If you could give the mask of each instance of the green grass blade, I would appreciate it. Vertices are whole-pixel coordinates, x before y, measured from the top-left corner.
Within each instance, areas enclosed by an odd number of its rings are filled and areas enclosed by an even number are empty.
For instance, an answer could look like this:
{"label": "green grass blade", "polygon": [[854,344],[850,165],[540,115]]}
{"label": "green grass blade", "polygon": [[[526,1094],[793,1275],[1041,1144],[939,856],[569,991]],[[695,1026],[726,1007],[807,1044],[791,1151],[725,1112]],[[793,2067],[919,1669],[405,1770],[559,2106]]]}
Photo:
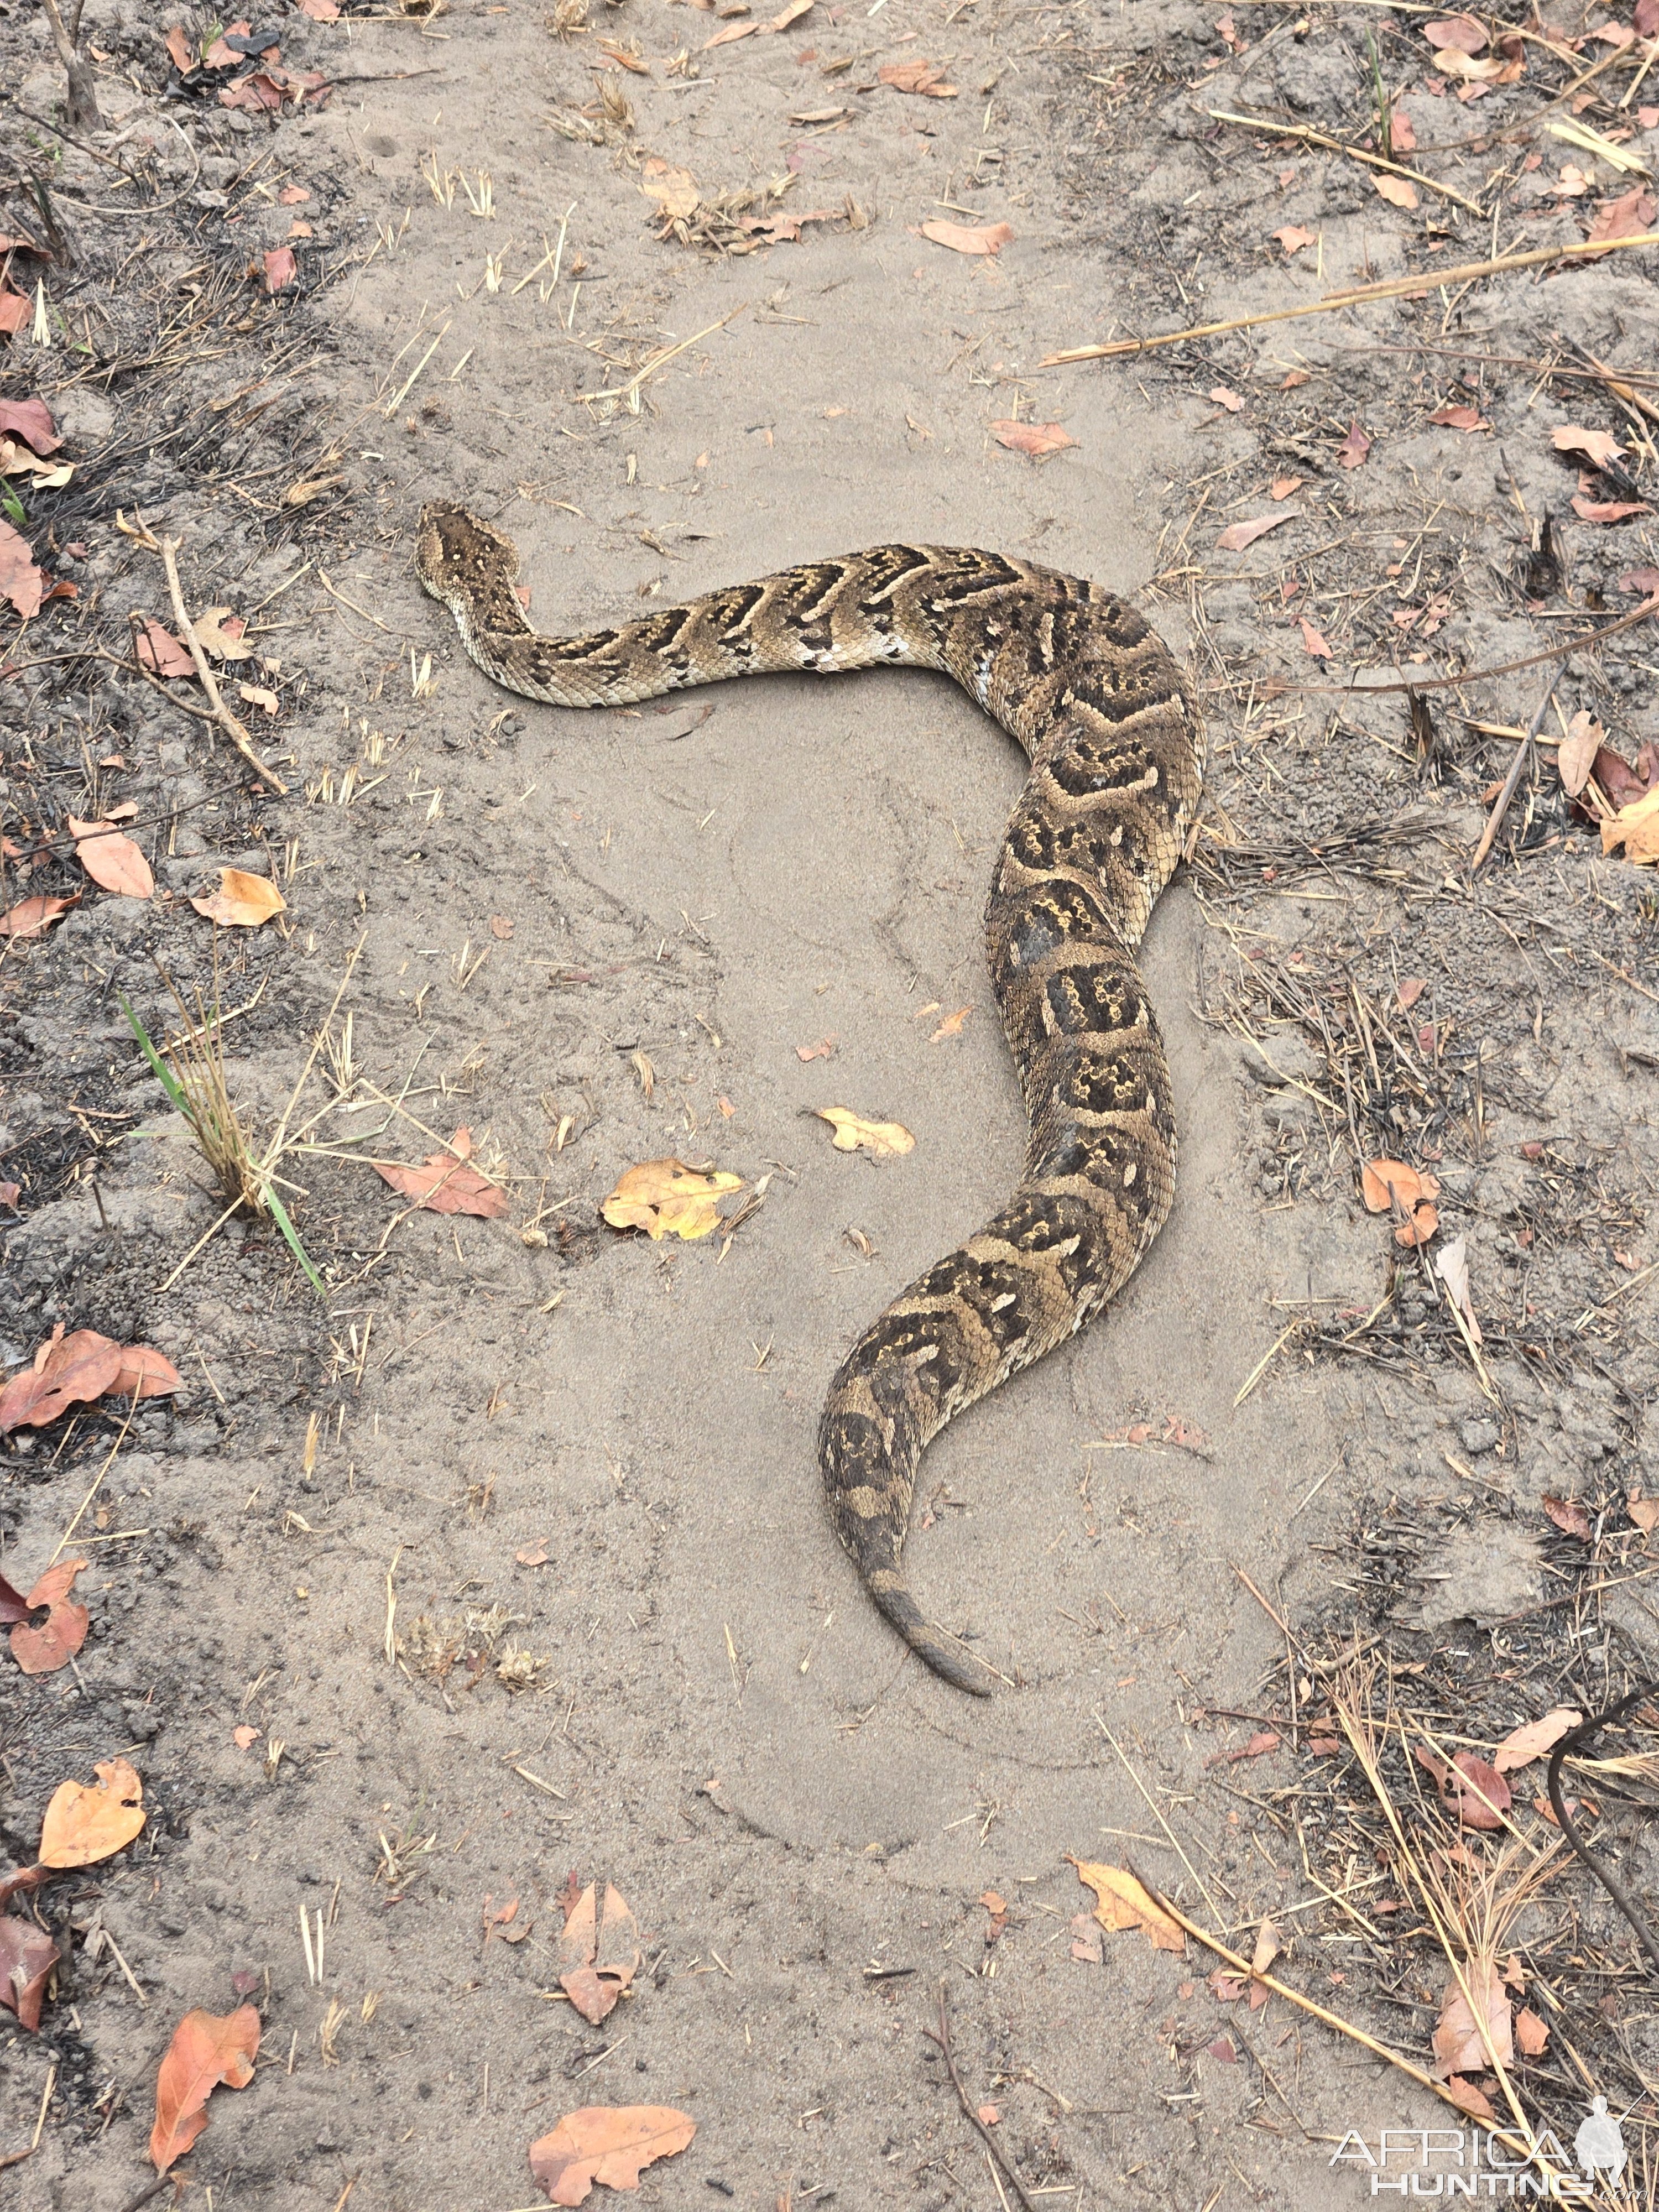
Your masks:
{"label": "green grass blade", "polygon": [[142,1022],[124,994],[117,991],[118,1000],[141,1047],[174,1108],[193,1124],[194,1119],[188,1100],[176,1076],[159,1054]]}
{"label": "green grass blade", "polygon": [[267,1183],[264,1193],[265,1200],[281,1231],[319,1298],[326,1298],[327,1291],[321,1277],[304,1249],[285,1206],[276,1190]]}

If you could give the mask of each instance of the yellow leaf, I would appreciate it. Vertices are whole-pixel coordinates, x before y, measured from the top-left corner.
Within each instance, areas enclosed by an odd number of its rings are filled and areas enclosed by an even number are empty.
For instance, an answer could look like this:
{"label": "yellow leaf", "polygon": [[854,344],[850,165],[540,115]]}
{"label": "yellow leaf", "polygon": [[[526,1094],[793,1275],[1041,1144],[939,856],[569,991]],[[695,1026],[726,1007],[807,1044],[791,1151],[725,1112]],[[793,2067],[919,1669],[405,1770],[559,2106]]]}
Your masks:
{"label": "yellow leaf", "polygon": [[687,1242],[707,1236],[721,1224],[716,1199],[743,1188],[743,1179],[725,1170],[703,1173],[690,1169],[675,1158],[640,1164],[626,1171],[602,1206],[603,1218],[613,1227],[642,1229],[655,1242],[671,1233]]}
{"label": "yellow leaf", "polygon": [[1143,1929],[1154,1948],[1184,1953],[1185,1936],[1178,1923],[1157,1905],[1138,1879],[1126,1870],[1103,1864],[1072,1861],[1082,1881],[1095,1891],[1097,1899],[1094,1917],[1109,1930]]}
{"label": "yellow leaf", "polygon": [[1639,865],[1659,861],[1659,786],[1640,799],[1601,820],[1600,826],[1604,854],[1611,853],[1622,843],[1626,860]]}
{"label": "yellow leaf", "polygon": [[280,890],[269,878],[225,866],[220,869],[220,890],[212,895],[190,901],[197,911],[223,926],[258,927],[287,907]]}
{"label": "yellow leaf", "polygon": [[849,1152],[862,1147],[878,1158],[905,1154],[914,1150],[915,1140],[913,1134],[900,1123],[869,1121],[843,1106],[813,1110],[817,1117],[831,1124],[836,1148]]}

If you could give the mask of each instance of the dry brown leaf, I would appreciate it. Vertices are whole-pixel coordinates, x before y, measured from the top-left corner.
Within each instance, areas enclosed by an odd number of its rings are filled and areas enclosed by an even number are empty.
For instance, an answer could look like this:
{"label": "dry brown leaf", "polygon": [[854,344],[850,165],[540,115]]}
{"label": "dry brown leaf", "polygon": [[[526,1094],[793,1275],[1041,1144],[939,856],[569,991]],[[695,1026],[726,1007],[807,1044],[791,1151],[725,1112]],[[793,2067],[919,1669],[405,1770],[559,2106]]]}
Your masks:
{"label": "dry brown leaf", "polygon": [[1446,2098],[1473,2118],[1490,2122],[1496,2118],[1494,2109],[1489,2100],[1474,2084],[1459,2075],[1449,2076],[1445,2085]]}
{"label": "dry brown leaf", "polygon": [[46,573],[37,565],[27,541],[7,521],[0,520],[0,599],[7,601],[25,621],[37,615],[45,599],[46,583]]}
{"label": "dry brown leaf", "polygon": [[25,2031],[38,2032],[46,1987],[61,1954],[52,1938],[27,1919],[10,1915],[0,1917],[0,2003],[13,2010]]}
{"label": "dry brown leaf", "polygon": [[193,897],[190,902],[198,912],[221,926],[257,927],[286,908],[286,902],[276,884],[270,878],[225,866],[220,869],[220,889],[206,897]]}
{"label": "dry brown leaf", "polygon": [[1552,434],[1552,443],[1558,451],[1580,453],[1597,469],[1622,457],[1624,449],[1609,432],[1570,424],[1556,428]]}
{"label": "dry brown leaf", "polygon": [[297,272],[297,262],[293,250],[286,246],[279,246],[264,252],[262,258],[263,283],[267,295],[275,295],[295,282]]}
{"label": "dry brown leaf", "polygon": [[597,2025],[611,2013],[627,1990],[642,1960],[636,1919],[614,1886],[607,1883],[601,1909],[598,1902],[596,1885],[589,1883],[569,1913],[556,1948],[559,1984],[577,2011],[591,2024]]}
{"label": "dry brown leaf", "polygon": [[1097,1901],[1094,1915],[1103,1927],[1115,1930],[1141,1929],[1154,1948],[1184,1954],[1185,1936],[1178,1923],[1158,1905],[1137,1878],[1126,1870],[1105,1864],[1085,1863],[1070,1858],[1083,1882],[1096,1892]]}
{"label": "dry brown leaf", "polygon": [[76,842],[76,855],[88,876],[102,888],[118,896],[147,900],[154,895],[154,876],[142,851],[131,837],[117,830],[106,821],[82,821],[72,816],[66,817],[68,829]]}
{"label": "dry brown leaf", "polygon": [[1659,861],[1659,786],[1645,797],[1602,819],[1600,826],[1603,854],[1610,854],[1622,845],[1627,860],[1639,865]]}
{"label": "dry brown leaf", "polygon": [[988,226],[971,227],[942,221],[928,221],[920,227],[921,234],[932,241],[967,256],[994,256],[1016,235],[1006,222]]}
{"label": "dry brown leaf", "polygon": [[232,1732],[233,1741],[240,1751],[246,1752],[259,1739],[260,1729],[246,1723],[235,1727]]}
{"label": "dry brown leaf", "polygon": [[1077,442],[1059,422],[1039,423],[1003,420],[994,422],[988,426],[998,444],[1036,459],[1075,446]]}
{"label": "dry brown leaf", "polygon": [[1272,234],[1275,241],[1280,244],[1287,258],[1293,257],[1295,253],[1316,243],[1316,234],[1300,226],[1286,224]]}
{"label": "dry brown leaf", "polygon": [[1435,1778],[1443,1808],[1462,1826],[1485,1831],[1502,1829],[1502,1815],[1509,1810],[1512,1801],[1510,1788],[1501,1774],[1470,1750],[1457,1753],[1449,1768],[1423,1745],[1416,1749],[1417,1760]]}
{"label": "dry brown leaf", "polygon": [[[1466,1997],[1455,1978],[1447,1984],[1432,2042],[1439,2075],[1489,2070],[1495,2063],[1507,2067],[1514,2063],[1510,2000],[1495,1964],[1472,1961],[1464,1969],[1471,1996]],[[1486,2033],[1484,2038],[1469,1998],[1484,2012]]]}
{"label": "dry brown leaf", "polygon": [[1355,421],[1351,422],[1350,428],[1340,446],[1337,449],[1335,457],[1340,465],[1349,470],[1358,466],[1366,459],[1373,442]]}
{"label": "dry brown leaf", "polygon": [[1381,1158],[1366,1163],[1362,1170],[1362,1194],[1366,1208],[1374,1212],[1389,1212],[1395,1199],[1408,1212],[1420,1202],[1435,1199],[1441,1192],[1437,1179],[1429,1170],[1418,1170],[1403,1163]]}
{"label": "dry brown leaf", "polygon": [[1516,2014],[1514,2023],[1515,2040],[1522,2055],[1529,2058],[1542,2056],[1547,2046],[1550,2032],[1547,2025],[1529,2008],[1523,2008]]}
{"label": "dry brown leaf", "polygon": [[84,1644],[89,1625],[89,1611],[68,1595],[78,1574],[90,1564],[86,1559],[64,1561],[46,1570],[35,1583],[25,1601],[31,1612],[47,1607],[47,1620],[37,1628],[23,1620],[12,1628],[9,1645],[21,1671],[30,1675],[48,1673],[64,1666]]}
{"label": "dry brown leaf", "polygon": [[900,1123],[870,1121],[842,1106],[811,1110],[832,1126],[835,1148],[848,1152],[861,1148],[878,1158],[906,1154],[915,1148],[915,1136]]}
{"label": "dry brown leaf", "polygon": [[657,214],[666,219],[686,219],[694,213],[699,203],[699,191],[690,171],[672,166],[654,155],[645,163],[639,190],[657,204]]}
{"label": "dry brown leaf", "polygon": [[638,1164],[624,1172],[601,1208],[604,1219],[615,1228],[641,1228],[655,1242],[672,1233],[684,1242],[702,1238],[720,1225],[717,1199],[743,1188],[743,1179],[727,1171],[696,1171],[674,1158]]}
{"label": "dry brown leaf", "polygon": [[1431,412],[1426,418],[1431,424],[1439,427],[1449,427],[1468,434],[1492,428],[1490,422],[1474,406],[1463,404],[1444,406]]}
{"label": "dry brown leaf", "polygon": [[1581,495],[1575,495],[1569,504],[1582,520],[1593,525],[1612,526],[1650,511],[1647,503],[1638,501],[1597,501]]}
{"label": "dry brown leaf", "polygon": [[227,607],[213,607],[193,619],[191,626],[198,642],[212,657],[228,662],[240,662],[253,657],[253,648],[244,641],[245,621]]}
{"label": "dry brown leaf", "polygon": [[1424,35],[1430,45],[1442,53],[1453,50],[1471,56],[1480,53],[1488,44],[1488,34],[1483,25],[1474,16],[1466,14],[1449,19],[1432,21],[1423,26]]}
{"label": "dry brown leaf", "polygon": [[1237,522],[1227,526],[1216,540],[1217,550],[1241,553],[1264,535],[1293,518],[1291,511],[1285,510],[1279,514]]}
{"label": "dry brown leaf", "polygon": [[1583,1504],[1577,1499],[1565,1499],[1547,1493],[1540,1501],[1544,1512],[1555,1526],[1580,1541],[1589,1543],[1594,1540],[1594,1529]]}
{"label": "dry brown leaf", "polygon": [[788,27],[810,11],[815,0],[787,0],[787,3],[780,12],[769,21],[765,27],[771,33],[779,33]]}
{"label": "dry brown leaf", "polygon": [[1409,180],[1385,173],[1373,173],[1372,181],[1377,194],[1393,205],[1404,210],[1413,210],[1419,205],[1419,197],[1416,188]]}
{"label": "dry brown leaf", "polygon": [[[1252,1971],[1255,1975],[1266,1974],[1283,1949],[1271,1919],[1264,1917],[1260,1926],[1251,1960]],[[1261,1982],[1253,1980],[1249,1987],[1249,2003],[1250,2011],[1257,2011],[1267,2002],[1271,1992]]]}
{"label": "dry brown leaf", "polygon": [[762,27],[757,24],[750,23],[732,24],[704,42],[702,51],[706,52],[757,33]]}
{"label": "dry brown leaf", "polygon": [[1433,1264],[1462,1316],[1473,1341],[1477,1346],[1485,1340],[1473,1307],[1466,1237],[1460,1236],[1441,1251]]}
{"label": "dry brown leaf", "polygon": [[1574,713],[1557,754],[1558,770],[1564,790],[1571,797],[1577,797],[1588,783],[1606,732],[1585,708]]}
{"label": "dry brown leaf", "polygon": [[146,622],[137,635],[137,656],[141,665],[156,677],[193,677],[198,665],[192,661],[188,646],[182,646],[172,630],[164,630],[159,622]]}
{"label": "dry brown leaf", "polygon": [[1304,617],[1297,617],[1297,622],[1304,647],[1311,658],[1332,659],[1332,648],[1323,635]]}
{"label": "dry brown leaf", "polygon": [[495,1218],[507,1212],[507,1193],[465,1164],[471,1152],[471,1130],[458,1127],[447,1152],[432,1154],[421,1165],[375,1160],[370,1163],[390,1185],[424,1209],[448,1214],[463,1213],[481,1218]]}
{"label": "dry brown leaf", "polygon": [[1651,1534],[1659,1524],[1659,1498],[1645,1498],[1637,1490],[1630,1493],[1626,1499],[1626,1511],[1632,1522],[1644,1535]]}
{"label": "dry brown leaf", "polygon": [[98,1782],[90,1786],[67,1780],[59,1785],[46,1808],[38,1857],[40,1864],[55,1869],[70,1869],[99,1863],[122,1849],[140,1833],[145,1822],[141,1778],[124,1757],[94,1765]]}
{"label": "dry brown leaf", "polygon": [[1500,1774],[1512,1772],[1547,1754],[1563,1736],[1580,1723],[1583,1715],[1576,1709],[1555,1708],[1540,1718],[1517,1727],[1497,1747],[1492,1761],[1493,1769]]}
{"label": "dry brown leaf", "polygon": [[958,96],[958,88],[944,82],[942,66],[921,59],[883,65],[878,71],[878,81],[901,93],[923,95],[933,98],[953,98]]}
{"label": "dry brown leaf", "polygon": [[1305,479],[1294,476],[1286,476],[1274,479],[1270,488],[1270,495],[1276,502],[1289,499],[1302,485]]}
{"label": "dry brown leaf", "polygon": [[239,2089],[252,2080],[262,2029],[258,2012],[250,2003],[223,2017],[195,2008],[181,2019],[159,2069],[156,2088],[156,2109],[149,2151],[158,2172],[163,2173],[190,2148],[209,2124],[205,2106],[212,2089],[221,2084]]}
{"label": "dry brown leaf", "polygon": [[657,2160],[684,2150],[696,2136],[696,2124],[687,2114],[669,2107],[627,2106],[619,2108],[586,2107],[563,2118],[551,2132],[532,2145],[529,2155],[533,2179],[544,2188],[550,2203],[568,2207],[583,2203],[595,2181],[613,2189],[635,2189],[641,2171]]}
{"label": "dry brown leaf", "polygon": [[1209,400],[1231,413],[1243,412],[1247,402],[1233,390],[1224,386],[1218,386],[1211,389],[1207,394]]}
{"label": "dry brown leaf", "polygon": [[972,1005],[961,1007],[942,1019],[930,1035],[928,1042],[935,1043],[960,1035],[966,1019],[974,1010]]}
{"label": "dry brown leaf", "polygon": [[35,894],[21,901],[0,915],[0,935],[21,941],[43,933],[53,922],[80,903],[80,894],[65,896]]}
{"label": "dry brown leaf", "polygon": [[1588,236],[1593,244],[1639,235],[1652,228],[1659,208],[1652,193],[1639,185],[1614,199],[1601,203]]}

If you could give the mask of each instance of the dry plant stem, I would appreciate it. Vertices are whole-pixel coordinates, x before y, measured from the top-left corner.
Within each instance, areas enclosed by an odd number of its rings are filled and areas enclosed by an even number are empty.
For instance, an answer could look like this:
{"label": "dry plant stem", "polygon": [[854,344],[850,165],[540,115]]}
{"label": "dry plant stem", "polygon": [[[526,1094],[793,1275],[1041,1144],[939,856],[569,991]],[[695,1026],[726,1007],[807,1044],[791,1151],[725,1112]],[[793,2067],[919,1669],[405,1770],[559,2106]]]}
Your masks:
{"label": "dry plant stem", "polygon": [[[70,127],[80,131],[102,129],[104,120],[99,107],[92,75],[76,47],[73,31],[65,24],[58,0],[42,0],[58,53],[65,70],[67,87],[66,115]],[[74,23],[78,30],[79,11],[77,7]]]}
{"label": "dry plant stem", "polygon": [[1543,265],[1553,261],[1591,258],[1614,251],[1659,245],[1659,233],[1648,232],[1631,238],[1537,249],[1434,272],[1414,274],[1328,295],[1318,301],[1293,307],[1236,318],[1141,339],[1127,339],[1066,349],[1043,357],[1037,366],[1046,368],[1136,354],[1272,323],[1335,311],[1355,305],[1433,291],[1517,269]]}
{"label": "dry plant stem", "polygon": [[1212,1910],[1218,1918],[1224,1918],[1215,1899],[1196,1869],[1156,1802],[1097,1711],[1094,1716],[1097,1724],[1114,1749],[1147,1806],[1158,1820],[1170,1843]]}
{"label": "dry plant stem", "polygon": [[1342,154],[1362,163],[1407,179],[1460,204],[1484,221],[1489,211],[1453,189],[1415,170],[1334,138],[1309,127],[1285,125],[1224,111],[1206,111],[1212,119],[1237,125],[1279,137],[1297,138]]}
{"label": "dry plant stem", "polygon": [[1534,747],[1553,696],[1559,677],[1553,674],[1522,742],[1516,745],[1515,757],[1485,825],[1469,866],[1471,876],[1480,868],[1492,848],[1528,762],[1534,758]]}
{"label": "dry plant stem", "polygon": [[974,2126],[1027,2212],[1037,2211],[1018,2176],[991,2133],[980,2118],[957,2071],[951,2045],[945,1984],[941,1982],[939,1996],[939,2029],[922,2032],[939,2048],[964,2115]]}
{"label": "dry plant stem", "polygon": [[1652,1692],[1653,1684],[1644,1682],[1613,1705],[1589,1717],[1563,1736],[1552,1750],[1547,1772],[1547,1791],[1558,1825],[1569,1844],[1601,1884],[1636,1933],[1651,1965],[1659,1972],[1659,1946],[1644,1916],[1618,1880],[1588,1848],[1567,1810],[1561,1788],[1560,1771],[1563,1757],[1583,1746],[1601,1728],[1620,1717],[1628,1708]]}
{"label": "dry plant stem", "polygon": [[226,706],[187,613],[177,568],[178,541],[164,537],[159,542],[174,616],[184,641],[190,651],[199,679],[216,719],[238,750],[258,773],[264,781],[277,796],[288,796],[288,787],[260,758],[245,726]]}

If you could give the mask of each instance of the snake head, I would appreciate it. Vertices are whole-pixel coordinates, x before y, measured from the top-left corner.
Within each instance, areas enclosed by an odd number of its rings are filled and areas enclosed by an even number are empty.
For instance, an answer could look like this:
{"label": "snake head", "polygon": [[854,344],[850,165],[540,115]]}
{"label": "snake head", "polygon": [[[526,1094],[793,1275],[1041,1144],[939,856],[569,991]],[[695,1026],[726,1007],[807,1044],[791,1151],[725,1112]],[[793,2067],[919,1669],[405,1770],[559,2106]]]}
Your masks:
{"label": "snake head", "polygon": [[422,585],[432,596],[447,603],[457,592],[476,599],[510,584],[518,569],[518,553],[511,540],[464,508],[447,501],[433,501],[422,506],[416,531],[416,569]]}

